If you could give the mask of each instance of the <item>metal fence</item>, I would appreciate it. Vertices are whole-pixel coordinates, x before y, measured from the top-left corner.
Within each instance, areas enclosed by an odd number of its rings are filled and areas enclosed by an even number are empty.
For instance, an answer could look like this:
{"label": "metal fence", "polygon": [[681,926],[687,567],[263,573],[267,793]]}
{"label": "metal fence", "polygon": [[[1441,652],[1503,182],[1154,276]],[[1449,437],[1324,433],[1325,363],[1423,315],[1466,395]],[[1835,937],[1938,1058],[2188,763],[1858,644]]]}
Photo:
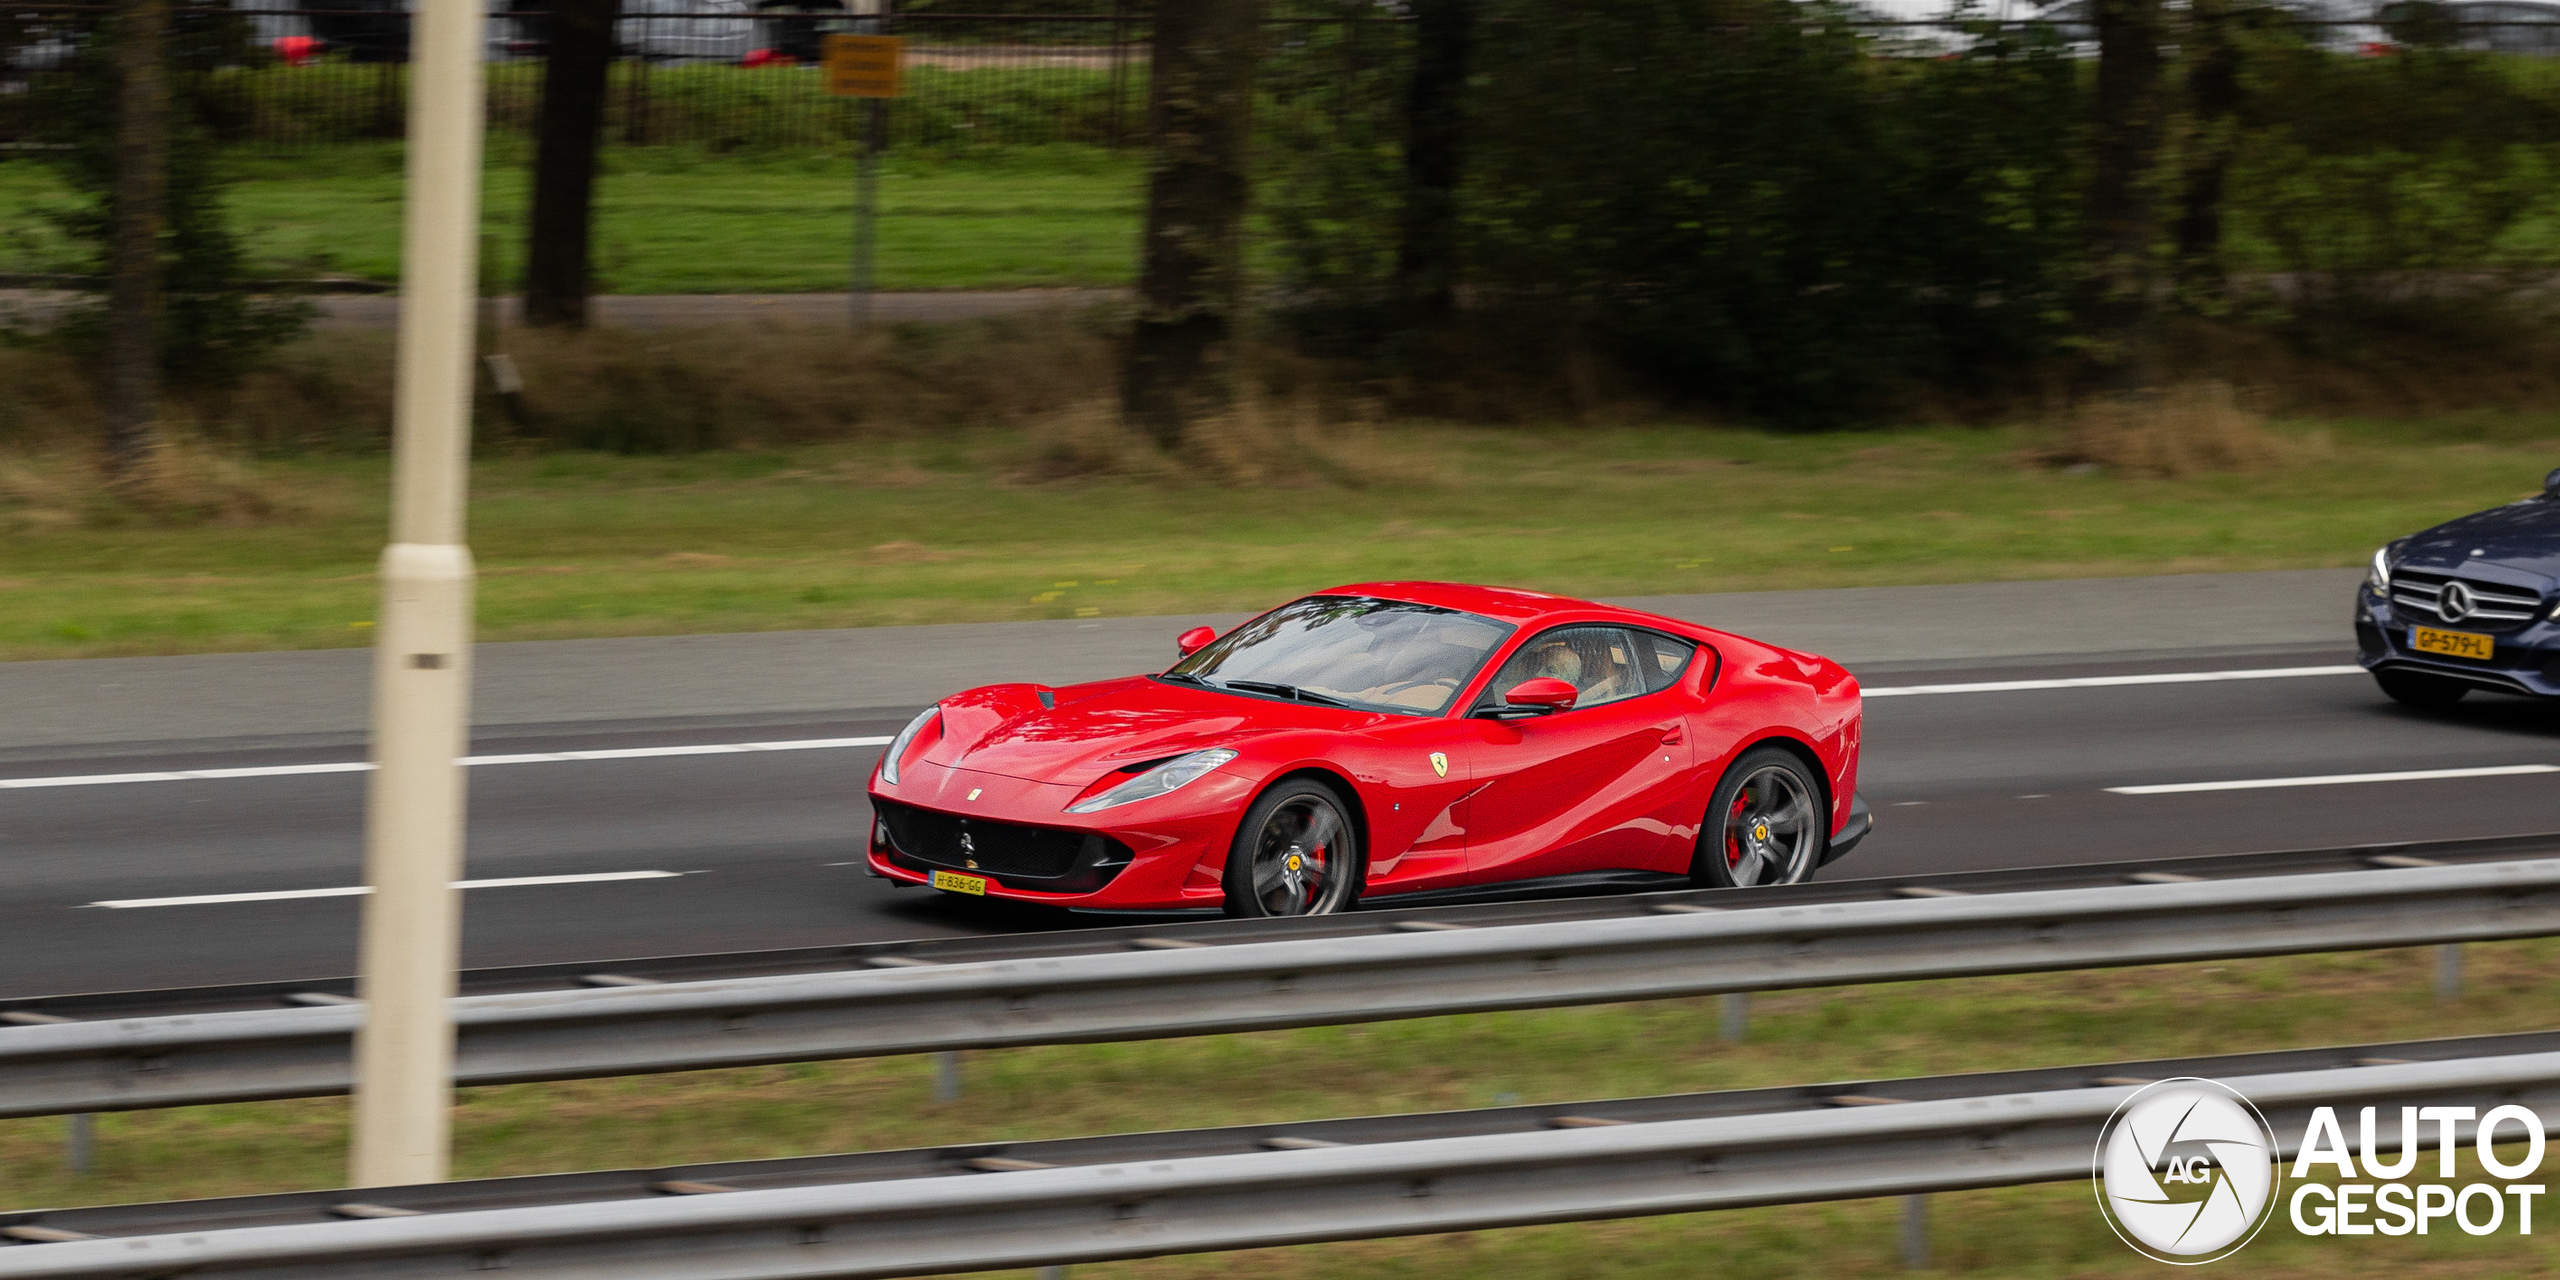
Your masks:
{"label": "metal fence", "polygon": [[[885,33],[907,39],[907,96],[890,104],[888,129],[892,146],[951,147],[1065,143],[1121,148],[1143,135],[1150,24],[1124,1],[1092,14],[852,14],[833,0],[631,0],[618,24],[619,55],[610,76],[604,135],[611,145],[691,144],[717,151],[830,147],[853,139],[860,118],[853,100],[828,96],[817,61],[824,36],[839,33]],[[232,24],[232,55],[206,73],[200,99],[209,128],[219,141],[272,150],[398,138],[404,132],[409,13],[314,6],[301,8],[182,9],[181,22]],[[83,74],[78,54],[99,16],[94,6],[16,12],[14,47],[0,47],[0,143],[42,139],[63,78]],[[1293,76],[1346,93],[1376,64],[1401,64],[1403,20],[1384,16],[1275,17],[1267,35],[1274,59],[1296,65]],[[520,2],[488,15],[487,115],[493,131],[529,132],[541,108],[544,31],[539,8]]]}
{"label": "metal fence", "polygon": [[[607,141],[624,145],[691,144],[718,151],[831,147],[854,137],[857,115],[851,101],[826,95],[815,60],[824,35],[860,30],[908,39],[909,95],[890,108],[892,145],[942,147],[1060,143],[1123,147],[1143,135],[1150,22],[1135,0],[1095,0],[1092,13],[854,12],[844,0],[626,0],[606,117]],[[181,23],[228,24],[227,55],[206,76],[206,121],[219,141],[273,150],[396,138],[404,131],[409,16],[396,0],[314,0],[292,9],[268,0],[240,0],[237,8],[181,8]],[[1268,21],[1264,81],[1274,99],[1350,112],[1394,110],[1410,49],[1410,23],[1386,6],[1324,3]],[[2427,44],[2512,59],[2523,75],[2546,76],[2560,48],[2560,5],[2487,1],[2439,6],[2446,16],[2423,30],[2402,19],[2288,18],[2305,42],[2344,57],[2385,57]],[[77,54],[104,6],[76,4],[0,11],[0,144],[39,138],[57,99],[47,84],[80,73]],[[544,63],[541,0],[512,0],[489,14],[488,117],[494,130],[524,132],[538,116]],[[2066,5],[2038,21],[1824,21],[1857,29],[1880,57],[1937,57],[2006,35],[2042,30],[2084,56],[2094,54],[2093,32]],[[1570,26],[1570,6],[1558,11],[1559,29]]]}
{"label": "metal fence", "polygon": [[[2449,866],[2385,866],[2371,870],[1724,911],[1681,901],[1649,917],[1400,932],[1366,937],[1178,945],[1125,952],[463,997],[455,1001],[457,1084],[476,1085],[1024,1045],[1121,1041],[1710,994],[2517,938],[2560,934],[2560,859]],[[344,1093],[351,1084],[349,1046],[363,1007],[337,1002],[313,1007],[0,1027],[0,1116],[28,1116]]]}
{"label": "metal fence", "polygon": [[[1522,1108],[718,1166],[367,1190],[362,1199],[304,1194],[0,1216],[0,1277],[21,1280],[162,1276],[288,1278],[435,1276],[502,1269],[512,1276],[660,1280],[907,1276],[2016,1185],[2086,1178],[2100,1125],[2148,1079],[2191,1074],[2220,1080],[2249,1099],[2273,1126],[2281,1159],[2319,1106],[2340,1110],[2383,1097],[2467,1117],[2489,1100],[2543,1110],[2560,1104],[2560,1058],[2541,1036],[2409,1045],[1858,1084],[1826,1096],[1793,1089],[1638,1100],[1573,1109]],[[2417,1148],[2422,1132],[2384,1123],[2368,1154]],[[2445,1120],[2446,1151],[2478,1137],[2480,1121]]]}

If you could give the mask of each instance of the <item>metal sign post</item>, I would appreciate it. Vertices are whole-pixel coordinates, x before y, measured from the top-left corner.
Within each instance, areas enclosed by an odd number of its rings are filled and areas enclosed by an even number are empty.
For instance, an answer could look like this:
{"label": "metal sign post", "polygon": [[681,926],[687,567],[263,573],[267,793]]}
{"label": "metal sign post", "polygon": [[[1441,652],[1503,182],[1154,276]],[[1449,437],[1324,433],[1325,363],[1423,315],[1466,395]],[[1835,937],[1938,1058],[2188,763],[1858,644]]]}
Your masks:
{"label": "metal sign post", "polygon": [[[857,159],[851,292],[851,322],[857,330],[869,324],[876,237],[878,159],[886,144],[886,100],[903,95],[903,39],[876,35],[832,35],[826,38],[824,63],[829,94],[864,98],[865,120]],[[864,27],[877,27],[878,18],[863,19]]]}
{"label": "metal sign post", "polygon": [[350,1185],[376,1187],[441,1181],[448,1176],[454,1034],[451,1010],[458,956],[465,783],[458,759],[467,750],[473,563],[462,537],[471,401],[483,112],[482,45],[484,0],[422,0],[418,6],[408,137],[402,292],[395,386],[392,538],[381,559],[381,594],[373,677],[372,756],[366,819],[366,876],[372,892],[364,907],[360,990],[366,1013],[357,1038]]}

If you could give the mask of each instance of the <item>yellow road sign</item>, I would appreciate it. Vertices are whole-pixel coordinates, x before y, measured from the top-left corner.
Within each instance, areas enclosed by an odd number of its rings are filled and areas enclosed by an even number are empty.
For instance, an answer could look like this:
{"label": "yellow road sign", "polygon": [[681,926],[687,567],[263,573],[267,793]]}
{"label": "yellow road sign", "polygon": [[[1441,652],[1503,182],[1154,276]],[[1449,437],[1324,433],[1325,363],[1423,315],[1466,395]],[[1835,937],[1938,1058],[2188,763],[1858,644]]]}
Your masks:
{"label": "yellow road sign", "polygon": [[903,96],[903,38],[880,36],[831,35],[825,37],[824,62],[829,94],[873,98],[891,98]]}

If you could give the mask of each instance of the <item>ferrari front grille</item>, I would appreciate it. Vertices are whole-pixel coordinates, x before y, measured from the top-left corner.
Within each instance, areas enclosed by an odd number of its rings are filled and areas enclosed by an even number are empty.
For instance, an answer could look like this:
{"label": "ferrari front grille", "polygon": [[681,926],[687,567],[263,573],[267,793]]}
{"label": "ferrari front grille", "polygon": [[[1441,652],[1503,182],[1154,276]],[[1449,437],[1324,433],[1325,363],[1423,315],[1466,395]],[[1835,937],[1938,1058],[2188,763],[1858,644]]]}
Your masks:
{"label": "ferrari front grille", "polygon": [[1008,887],[1054,892],[1089,892],[1106,884],[1132,860],[1128,845],[1098,833],[996,822],[874,799],[875,810],[890,840],[890,859],[920,868],[943,868],[992,877]]}

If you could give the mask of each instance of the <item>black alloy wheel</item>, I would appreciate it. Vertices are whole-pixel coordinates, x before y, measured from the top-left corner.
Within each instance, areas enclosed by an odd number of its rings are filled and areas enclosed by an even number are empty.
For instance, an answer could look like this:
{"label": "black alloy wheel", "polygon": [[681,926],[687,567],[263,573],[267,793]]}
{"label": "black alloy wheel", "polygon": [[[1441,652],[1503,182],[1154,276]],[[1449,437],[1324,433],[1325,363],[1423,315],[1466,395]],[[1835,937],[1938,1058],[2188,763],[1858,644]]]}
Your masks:
{"label": "black alloy wheel", "polygon": [[2462,700],[2471,688],[2464,682],[2452,678],[2411,671],[2384,670],[2373,673],[2382,692],[2395,701],[2416,708],[2433,710],[2447,708]]}
{"label": "black alloy wheel", "polygon": [[1347,910],[1357,899],[1362,871],[1358,834],[1348,815],[1348,806],[1334,789],[1312,779],[1293,779],[1267,790],[1248,810],[1233,842],[1224,879],[1226,914],[1241,917],[1321,915]]}
{"label": "black alloy wheel", "polygon": [[1806,882],[1820,865],[1829,835],[1821,790],[1800,758],[1781,747],[1760,747],[1745,753],[1726,773],[1711,798],[1691,869],[1692,880],[1706,887],[1748,887]]}

